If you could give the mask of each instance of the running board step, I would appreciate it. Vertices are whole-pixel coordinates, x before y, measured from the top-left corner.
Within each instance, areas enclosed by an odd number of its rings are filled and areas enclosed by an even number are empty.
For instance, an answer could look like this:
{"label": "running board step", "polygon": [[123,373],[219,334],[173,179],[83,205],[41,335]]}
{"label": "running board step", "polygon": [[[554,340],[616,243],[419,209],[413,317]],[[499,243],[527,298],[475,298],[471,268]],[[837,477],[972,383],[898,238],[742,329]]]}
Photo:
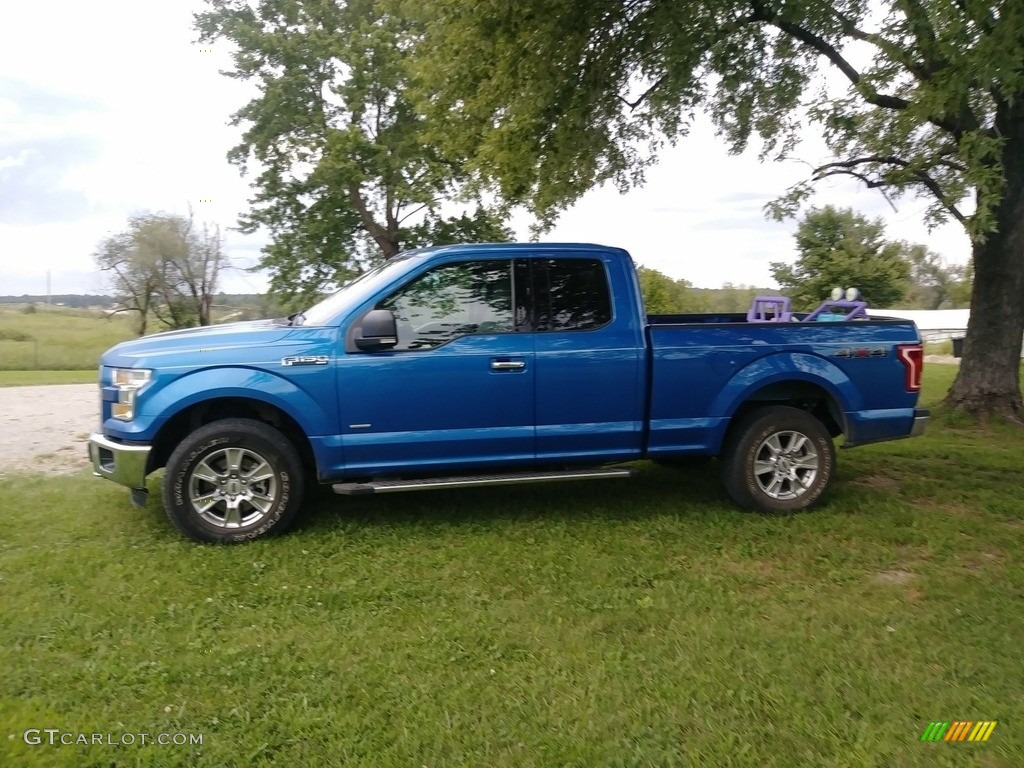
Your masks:
{"label": "running board step", "polygon": [[557,481],[621,478],[629,478],[634,474],[632,469],[621,467],[554,471],[530,472],[464,476],[453,476],[423,479],[385,479],[363,482],[332,484],[333,492],[343,495],[364,495],[434,489],[457,488]]}

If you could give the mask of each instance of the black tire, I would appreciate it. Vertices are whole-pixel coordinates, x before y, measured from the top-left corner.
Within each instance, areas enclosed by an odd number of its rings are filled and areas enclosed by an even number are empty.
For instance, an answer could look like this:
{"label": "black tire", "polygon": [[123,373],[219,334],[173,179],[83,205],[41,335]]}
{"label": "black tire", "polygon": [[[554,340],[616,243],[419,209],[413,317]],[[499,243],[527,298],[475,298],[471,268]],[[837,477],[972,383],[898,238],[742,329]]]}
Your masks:
{"label": "black tire", "polygon": [[829,432],[820,421],[805,411],[787,406],[770,406],[753,411],[742,417],[729,431],[721,458],[723,463],[723,480],[728,493],[739,506],[745,509],[776,514],[785,514],[806,509],[819,502],[830,484],[835,464],[835,449]]}
{"label": "black tire", "polygon": [[232,418],[207,424],[186,437],[175,449],[168,460],[163,485],[164,508],[171,522],[186,536],[200,542],[237,543],[283,532],[293,520],[302,502],[304,486],[301,462],[296,451],[287,438],[274,428],[255,420]]}

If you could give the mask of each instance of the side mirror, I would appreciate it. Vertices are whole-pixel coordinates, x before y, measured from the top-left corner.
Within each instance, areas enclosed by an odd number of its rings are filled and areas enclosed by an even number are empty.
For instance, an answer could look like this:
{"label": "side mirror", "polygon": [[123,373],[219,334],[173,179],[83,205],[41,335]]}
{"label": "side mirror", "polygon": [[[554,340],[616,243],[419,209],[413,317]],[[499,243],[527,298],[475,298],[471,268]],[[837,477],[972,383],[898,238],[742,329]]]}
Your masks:
{"label": "side mirror", "polygon": [[365,351],[373,351],[393,348],[398,343],[396,318],[391,310],[381,309],[374,309],[365,315],[354,339],[356,347]]}

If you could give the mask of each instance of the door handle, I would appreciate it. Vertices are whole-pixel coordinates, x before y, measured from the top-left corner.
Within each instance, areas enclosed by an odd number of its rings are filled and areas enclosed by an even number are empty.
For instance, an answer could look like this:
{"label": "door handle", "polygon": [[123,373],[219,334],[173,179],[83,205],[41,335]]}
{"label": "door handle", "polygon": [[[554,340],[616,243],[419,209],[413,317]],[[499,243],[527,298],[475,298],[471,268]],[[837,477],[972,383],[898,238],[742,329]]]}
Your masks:
{"label": "door handle", "polygon": [[491,371],[512,371],[521,370],[526,367],[525,361],[507,360],[492,360],[490,364]]}

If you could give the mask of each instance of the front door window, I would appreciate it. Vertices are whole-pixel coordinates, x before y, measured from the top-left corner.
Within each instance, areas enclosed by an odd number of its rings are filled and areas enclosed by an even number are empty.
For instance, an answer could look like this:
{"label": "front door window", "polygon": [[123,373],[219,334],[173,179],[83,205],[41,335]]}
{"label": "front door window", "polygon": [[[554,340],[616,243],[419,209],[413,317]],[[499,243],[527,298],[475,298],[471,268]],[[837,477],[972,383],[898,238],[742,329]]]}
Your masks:
{"label": "front door window", "polygon": [[445,265],[428,272],[378,304],[377,308],[390,310],[395,314],[398,331],[396,350],[411,350],[432,349],[466,335],[509,333],[515,330],[511,262],[484,261]]}

